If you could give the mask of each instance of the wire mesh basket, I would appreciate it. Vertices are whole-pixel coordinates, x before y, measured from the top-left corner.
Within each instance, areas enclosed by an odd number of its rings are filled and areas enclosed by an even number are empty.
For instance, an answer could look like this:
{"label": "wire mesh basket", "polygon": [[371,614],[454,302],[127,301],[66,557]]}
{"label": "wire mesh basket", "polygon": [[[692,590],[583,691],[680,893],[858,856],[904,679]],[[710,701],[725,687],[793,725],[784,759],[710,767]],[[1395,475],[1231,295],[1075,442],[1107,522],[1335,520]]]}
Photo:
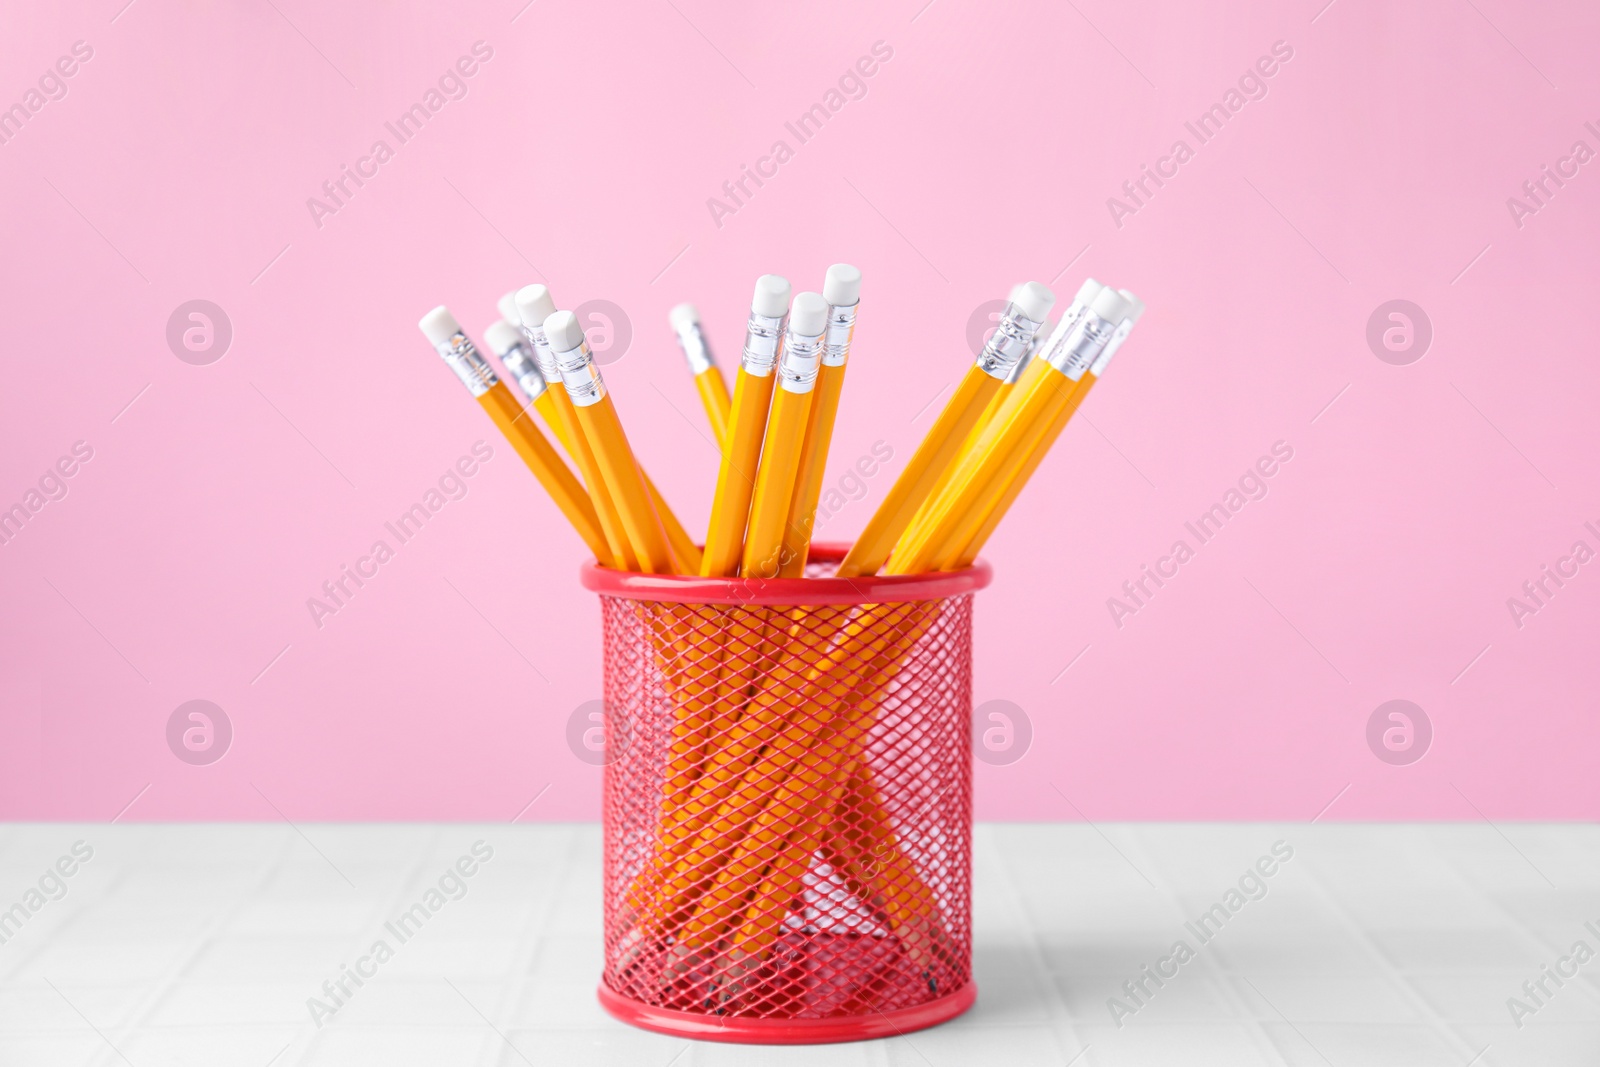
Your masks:
{"label": "wire mesh basket", "polygon": [[948,574],[842,579],[830,577],[843,547],[814,545],[806,579],[708,579],[584,569],[583,583],[601,597],[607,742],[604,794],[604,969],[599,998],[612,1015],[648,1029],[704,1039],[764,1043],[811,1043],[885,1036],[944,1022],[976,999],[971,977],[971,595],[990,581],[987,564]]}

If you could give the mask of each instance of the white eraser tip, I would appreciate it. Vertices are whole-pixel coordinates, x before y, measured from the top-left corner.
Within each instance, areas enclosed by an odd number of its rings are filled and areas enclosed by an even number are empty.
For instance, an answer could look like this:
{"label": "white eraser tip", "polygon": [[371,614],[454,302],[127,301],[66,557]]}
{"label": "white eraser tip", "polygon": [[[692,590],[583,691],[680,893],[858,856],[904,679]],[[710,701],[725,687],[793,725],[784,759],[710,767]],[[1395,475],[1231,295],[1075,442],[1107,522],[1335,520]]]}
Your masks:
{"label": "white eraser tip", "polygon": [[537,327],[558,310],[546,286],[541,284],[531,284],[520,289],[514,294],[521,324]]}
{"label": "white eraser tip", "polygon": [[461,331],[458,322],[445,305],[440,305],[422,317],[418,326],[430,343],[437,345],[447,342],[452,336]]}
{"label": "white eraser tip", "polygon": [[850,306],[858,303],[862,275],[859,269],[850,264],[840,263],[829,267],[826,273],[822,294],[828,304],[836,306]]}
{"label": "white eraser tip", "polygon": [[1097,294],[1090,306],[1094,314],[1109,322],[1117,323],[1127,316],[1130,308],[1129,302],[1115,289],[1107,287]]}
{"label": "white eraser tip", "polygon": [[687,332],[700,321],[696,306],[691,303],[682,303],[673,307],[669,312],[669,322],[675,331],[682,333]]}
{"label": "white eraser tip", "polygon": [[1103,284],[1092,278],[1087,278],[1080,287],[1075,296],[1074,303],[1080,306],[1088,306],[1096,295],[1104,288]]}
{"label": "white eraser tip", "polygon": [[1136,323],[1142,316],[1145,310],[1145,303],[1131,292],[1121,288],[1120,293],[1131,305],[1126,317]]}
{"label": "white eraser tip", "polygon": [[1013,295],[1011,302],[1020,308],[1025,316],[1032,321],[1041,322],[1046,319],[1055,301],[1054,295],[1045,285],[1031,281],[1023,284]]}
{"label": "white eraser tip", "polygon": [[521,316],[516,301],[516,291],[514,290],[503,295],[497,302],[497,308],[502,318],[515,327],[521,323]]}
{"label": "white eraser tip", "polygon": [[484,330],[484,340],[496,357],[502,357],[523,340],[520,330],[507,321],[497,320]]}
{"label": "white eraser tip", "polygon": [[756,283],[751,307],[752,313],[774,318],[783,316],[788,309],[792,288],[788,280],[778,275],[768,274],[760,277]]}
{"label": "white eraser tip", "polygon": [[807,291],[796,295],[790,308],[789,328],[793,333],[804,336],[819,336],[825,331],[828,317],[828,301],[820,294]]}
{"label": "white eraser tip", "polygon": [[543,320],[543,329],[552,348],[557,352],[569,352],[579,347],[584,338],[583,332],[574,313],[570,311],[556,311]]}

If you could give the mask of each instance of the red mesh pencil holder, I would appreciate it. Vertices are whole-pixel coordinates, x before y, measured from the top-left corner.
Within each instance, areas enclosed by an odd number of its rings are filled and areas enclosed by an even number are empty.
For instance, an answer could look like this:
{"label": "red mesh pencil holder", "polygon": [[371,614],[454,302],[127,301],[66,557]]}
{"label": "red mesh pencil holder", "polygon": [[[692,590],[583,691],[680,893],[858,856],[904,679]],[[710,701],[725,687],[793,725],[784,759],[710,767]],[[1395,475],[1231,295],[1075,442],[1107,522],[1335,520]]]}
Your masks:
{"label": "red mesh pencil holder", "polygon": [[807,579],[752,580],[640,575],[587,566],[582,582],[601,597],[608,760],[603,784],[605,966],[598,996],[612,1015],[647,1029],[703,1039],[763,1043],[811,1043],[887,1036],[945,1021],[971,1006],[971,789],[970,722],[972,594],[990,581],[987,564],[948,574],[840,579],[829,577],[844,549],[813,545]]}

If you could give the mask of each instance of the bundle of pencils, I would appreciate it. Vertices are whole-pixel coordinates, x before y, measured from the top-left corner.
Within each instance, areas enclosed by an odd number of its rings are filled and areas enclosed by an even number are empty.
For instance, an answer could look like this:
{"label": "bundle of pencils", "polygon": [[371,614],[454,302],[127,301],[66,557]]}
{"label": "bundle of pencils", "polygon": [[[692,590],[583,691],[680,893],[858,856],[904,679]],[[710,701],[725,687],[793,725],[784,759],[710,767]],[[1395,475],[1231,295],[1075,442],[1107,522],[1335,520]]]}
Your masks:
{"label": "bundle of pencils", "polygon": [[[948,968],[951,941],[938,898],[900,840],[867,751],[867,736],[902,667],[938,616],[909,604],[780,607],[636,604],[670,708],[659,811],[648,848],[619,906],[621,963],[650,969],[665,1004],[728,1012],[751,997],[820,869],[865,904],[931,986]],[[691,304],[669,314],[722,454],[704,547],[689,536],[638,461],[575,315],[557,308],[546,286],[531,285],[504,297],[486,339],[523,396],[516,397],[443,306],[422,317],[420,328],[541,482],[602,567],[646,573],[757,581],[803,579],[859,304],[861,272],[841,263],[828,269],[821,291],[794,294],[785,278],[765,274],[756,283],[731,396]],[[1016,286],[993,333],[834,575],[840,577],[961,570],[973,561],[1139,318],[1144,306],[1131,294],[1089,280],[1051,329],[1052,293],[1036,281]],[[529,416],[524,400],[543,418],[567,455],[564,461]]]}

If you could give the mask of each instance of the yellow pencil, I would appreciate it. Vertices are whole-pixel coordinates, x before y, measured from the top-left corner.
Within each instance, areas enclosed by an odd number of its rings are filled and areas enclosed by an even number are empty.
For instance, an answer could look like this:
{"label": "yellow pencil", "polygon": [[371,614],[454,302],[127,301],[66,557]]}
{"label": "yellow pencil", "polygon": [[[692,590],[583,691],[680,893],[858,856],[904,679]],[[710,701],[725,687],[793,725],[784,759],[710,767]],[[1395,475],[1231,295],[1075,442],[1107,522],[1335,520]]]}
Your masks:
{"label": "yellow pencil", "polygon": [[965,546],[954,556],[941,559],[937,564],[939,570],[957,570],[971,565],[986,542],[1063,430],[1090,390],[1099,379],[1108,363],[1144,310],[1144,303],[1127,290],[1119,290],[1134,306],[1123,324],[1128,329],[1120,329],[1088,369],[1061,413],[1056,416],[1035,448],[1030,451],[1022,466],[1010,480]]}
{"label": "yellow pencil", "polygon": [[784,532],[793,499],[810,408],[821,362],[828,316],[828,303],[816,292],[803,292],[793,298],[777,377],[778,383],[771,403],[753,496],[741,567],[744,578],[777,578],[783,563]]}
{"label": "yellow pencil", "polygon": [[522,417],[522,405],[501,382],[446,307],[441,305],[420,319],[419,328],[500,429],[600,562],[610,560],[610,551],[593,506],[585,490],[531,420]]}
{"label": "yellow pencil", "polygon": [[[1090,278],[1080,288],[1074,299],[1053,329],[1049,330],[1042,324],[1026,351],[989,402],[966,436],[960,448],[926,496],[902,535],[895,550],[913,531],[923,527],[932,503],[941,497],[948,486],[950,479],[986,429],[998,418],[1013,412],[1045,367],[1035,357],[1045,354],[1067,334],[1082,315],[1088,303],[1103,286]],[[1010,302],[1014,302],[1026,283],[1020,283],[1011,290]]]}
{"label": "yellow pencil", "polygon": [[1047,354],[1053,346],[1063,340],[1083,314],[1094,297],[1105,286],[1090,277],[1082,284],[1069,305],[1052,329],[1047,330],[1041,326],[1027,352],[1014,369],[965,442],[963,449],[975,443],[976,435],[1008,404],[1014,404],[1020,392],[1019,388],[1026,374],[1038,373],[1036,358]]}
{"label": "yellow pencil", "polygon": [[925,521],[898,544],[888,570],[894,574],[923,573],[945,559],[954,559],[969,542],[978,527],[1068,403],[1089,366],[1099,356],[1131,312],[1130,302],[1114,289],[1103,289],[1064,341],[1053,348],[1043,362],[1048,369],[1036,377],[1014,413],[990,426],[962,461],[942,496],[930,506]]}
{"label": "yellow pencil", "polygon": [[954,458],[969,431],[1032,341],[1054,302],[1053,294],[1043,285],[1029,281],[1018,294],[1020,301],[1009,304],[996,330],[901,473],[836,572],[839,577],[851,577],[878,572],[939,477]]}
{"label": "yellow pencil", "polygon": [[[543,320],[557,310],[546,286],[535,284],[517,291],[511,305],[520,316],[522,333],[532,346],[540,375],[548,383],[559,386],[533,398],[535,405],[551,426],[562,445],[574,459],[587,484],[594,485],[601,482],[596,461],[579,426],[575,409],[565,389],[560,386],[560,371],[543,329]],[[670,508],[641,464],[640,473],[652,503],[663,525],[678,573],[698,573],[701,552]],[[621,543],[620,558],[626,561],[628,569],[637,569],[615,506],[601,484],[601,491],[592,493],[604,528],[609,515]],[[507,309],[502,297],[502,314]]]}
{"label": "yellow pencil", "polygon": [[697,310],[693,304],[683,303],[671,309],[669,319],[688,363],[719,450],[725,448],[731,405],[731,399],[724,379],[713,358],[703,332]]}
{"label": "yellow pencil", "polygon": [[[961,444],[925,496],[906,527],[907,532],[917,529],[925,520],[928,508],[941,495],[961,460],[995,416],[1017,393],[1016,383],[1031,366],[1034,356],[1049,335],[1049,323],[1046,319],[1040,325],[1022,356],[1013,366],[962,440]],[[1015,303],[1027,283],[1013,285],[1005,304]],[[904,540],[906,533],[902,533],[900,540]]]}
{"label": "yellow pencil", "polygon": [[756,284],[730,415],[728,443],[723,451],[700,575],[707,577],[732,577],[737,571],[743,552],[744,538],[774,382],[774,372],[790,295],[789,281],[777,275],[763,275]]}
{"label": "yellow pencil", "polygon": [[[825,344],[829,305],[819,293],[797,293],[790,309],[777,374],[778,383],[771,405],[752,502],[741,568],[743,578],[777,578],[783,561],[784,531],[790,510],[809,410]],[[761,607],[734,620],[728,627],[729,644],[719,672],[717,699],[719,706],[738,706],[749,689],[768,676],[785,649],[785,611]],[[740,721],[753,751],[763,751],[778,731],[778,722],[747,715]],[[804,616],[806,608],[793,608],[787,617]],[[765,784],[774,787],[781,781],[776,776]],[[809,762],[800,758],[801,771]]]}
{"label": "yellow pencil", "polygon": [[[730,612],[713,633],[714,651],[707,653],[701,666],[706,685],[684,698],[676,715],[687,733],[705,736],[705,765],[693,787],[698,803],[677,803],[663,812],[665,849],[656,857],[664,873],[684,864],[683,852],[737,782],[738,768],[747,753],[740,739],[757,724],[741,718],[749,673],[756,669],[767,610]],[[775,365],[781,345],[790,292],[788,281],[776,275],[763,275],[756,283],[730,415],[728,442],[724,447],[700,574],[706,577],[735,577],[743,553],[744,537],[775,378]],[[660,912],[675,890],[665,885],[657,887],[664,896],[650,900],[646,908]]]}
{"label": "yellow pencil", "polygon": [[[548,388],[536,394],[531,377],[524,386],[525,392],[540,407],[557,438],[572,460],[589,491],[612,555],[614,569],[639,571],[638,560],[630,545],[618,511],[600,474],[597,462],[578,428],[576,416],[561,384],[553,353],[543,335],[542,318],[537,319],[537,327],[529,327],[529,314],[539,314],[547,304],[552,314],[555,309],[546,287],[538,284],[504,295],[497,306],[510,323],[517,324],[530,346],[540,377]],[[521,363],[515,368],[508,366],[520,383],[527,375]],[[518,295],[526,297],[526,302],[519,302]]]}
{"label": "yellow pencil", "polygon": [[836,264],[827,269],[822,294],[828,305],[827,337],[801,451],[799,471],[783,535],[780,577],[803,577],[853,334],[860,291],[861,271],[848,264]]}
{"label": "yellow pencil", "polygon": [[562,381],[575,408],[579,425],[594,454],[602,479],[611,495],[643,572],[655,574],[672,573],[673,561],[665,534],[613,404],[574,313],[559,310],[547,318],[542,326],[561,372]]}

